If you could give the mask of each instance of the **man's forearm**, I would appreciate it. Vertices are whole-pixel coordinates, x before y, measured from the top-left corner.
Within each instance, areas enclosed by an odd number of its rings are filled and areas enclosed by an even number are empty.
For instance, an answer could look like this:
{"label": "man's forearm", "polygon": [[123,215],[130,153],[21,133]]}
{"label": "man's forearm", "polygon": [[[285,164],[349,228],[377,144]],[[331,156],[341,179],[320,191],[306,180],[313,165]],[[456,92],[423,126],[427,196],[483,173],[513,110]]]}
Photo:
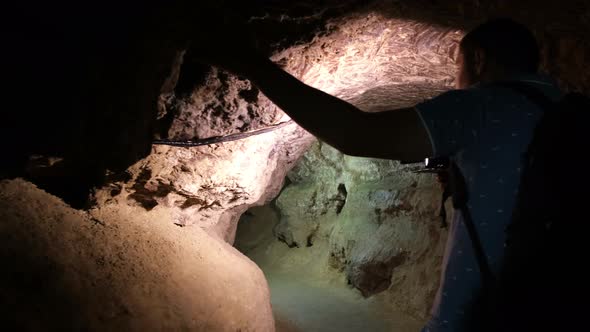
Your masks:
{"label": "man's forearm", "polygon": [[283,70],[269,60],[261,58],[248,63],[246,69],[239,72],[251,80],[262,92],[301,126],[320,139],[344,153],[348,155],[409,161],[419,160],[431,155],[432,149],[428,134],[415,110],[410,108],[374,113],[365,113],[348,103],[326,93],[305,84]]}
{"label": "man's forearm", "polygon": [[283,70],[267,59],[262,59],[245,74],[263,93],[300,125],[316,136],[330,144],[338,147],[345,133],[349,133],[353,126],[358,125],[363,116],[363,112],[346,102],[305,84]]}

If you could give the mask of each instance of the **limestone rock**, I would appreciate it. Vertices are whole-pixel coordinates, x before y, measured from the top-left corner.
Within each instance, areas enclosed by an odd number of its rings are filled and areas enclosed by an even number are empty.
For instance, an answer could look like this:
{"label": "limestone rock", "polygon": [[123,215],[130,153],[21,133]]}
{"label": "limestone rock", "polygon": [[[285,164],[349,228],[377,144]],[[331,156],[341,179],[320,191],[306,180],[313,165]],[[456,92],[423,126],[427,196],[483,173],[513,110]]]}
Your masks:
{"label": "limestone rock", "polygon": [[11,330],[77,330],[94,331],[117,330],[135,331],[174,330],[209,331],[274,331],[274,322],[269,300],[269,290],[264,276],[257,266],[225,242],[214,239],[198,228],[194,228],[189,232],[172,224],[170,215],[165,211],[147,212],[141,208],[127,206],[107,205],[88,213],[72,209],[57,198],[22,180],[0,181],[0,234],[3,271],[0,275],[0,303],[4,328]]}
{"label": "limestone rock", "polygon": [[225,135],[234,132],[242,132],[278,123],[285,115],[265,97],[247,80],[242,79],[213,67],[205,79],[205,83],[193,90],[188,97],[176,99],[172,106],[176,114],[168,131],[168,138],[181,139],[208,138]]}
{"label": "limestone rock", "polygon": [[[147,211],[160,210],[170,214],[172,222],[180,226],[198,226],[216,236],[232,244],[238,217],[251,206],[265,204],[275,197],[281,188],[286,173],[294,163],[296,158],[304,152],[312,141],[312,137],[294,124],[275,131],[239,141],[223,143],[200,147],[186,148],[159,146],[155,147],[152,154],[132,167],[127,171],[130,177],[127,182],[117,181],[102,189],[96,194],[98,206],[109,205],[138,205]],[[121,188],[113,192],[112,187]]]}
{"label": "limestone rock", "polygon": [[290,247],[312,247],[322,220],[331,215],[339,214],[344,206],[347,194],[344,184],[340,184],[335,186],[322,186],[317,183],[307,183],[299,186],[288,186],[276,200],[276,204],[281,214],[280,223],[274,228],[274,233],[277,238],[285,243]]}
{"label": "limestone rock", "polygon": [[410,171],[410,167],[392,161],[350,157],[343,155],[323,143],[315,143],[288,175],[291,181],[281,193],[275,204],[280,216],[274,232],[278,239],[293,247],[290,251],[293,256],[304,256],[307,244],[323,246],[330,254],[324,259],[317,259],[308,264],[329,267],[344,274],[348,283],[366,297],[378,294],[388,302],[417,317],[426,317],[437,288],[445,237],[445,232],[440,230],[437,217],[440,191],[432,175],[418,175]]}

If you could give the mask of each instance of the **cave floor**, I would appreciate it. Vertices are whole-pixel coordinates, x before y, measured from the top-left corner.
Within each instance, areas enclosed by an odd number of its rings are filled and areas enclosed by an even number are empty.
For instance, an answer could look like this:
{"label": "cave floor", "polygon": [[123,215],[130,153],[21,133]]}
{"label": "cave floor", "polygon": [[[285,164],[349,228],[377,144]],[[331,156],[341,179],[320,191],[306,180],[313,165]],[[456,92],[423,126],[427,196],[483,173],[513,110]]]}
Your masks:
{"label": "cave floor", "polygon": [[272,273],[266,273],[271,293],[271,301],[276,320],[277,332],[294,332],[303,331],[310,332],[319,331],[323,332],[340,331],[373,331],[407,332],[420,331],[421,323],[403,314],[383,311],[374,301],[366,300],[349,288],[332,283],[317,282],[302,276]]}

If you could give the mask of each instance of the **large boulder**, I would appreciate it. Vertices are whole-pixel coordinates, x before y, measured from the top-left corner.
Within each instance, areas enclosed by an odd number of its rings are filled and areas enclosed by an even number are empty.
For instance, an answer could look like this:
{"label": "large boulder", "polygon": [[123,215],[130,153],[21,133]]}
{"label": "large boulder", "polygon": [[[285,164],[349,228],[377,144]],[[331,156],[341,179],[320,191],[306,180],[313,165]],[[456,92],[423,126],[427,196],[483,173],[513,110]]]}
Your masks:
{"label": "large boulder", "polygon": [[57,198],[22,180],[0,181],[0,254],[3,264],[3,271],[0,275],[0,305],[4,327],[10,330],[70,330],[103,331],[109,330],[142,331],[186,330],[201,331],[274,331],[274,322],[270,305],[268,287],[263,274],[257,266],[227,243],[211,237],[199,228],[193,228],[189,231],[174,225],[169,214],[164,210],[148,212],[141,208],[112,204],[87,212],[72,209]]}

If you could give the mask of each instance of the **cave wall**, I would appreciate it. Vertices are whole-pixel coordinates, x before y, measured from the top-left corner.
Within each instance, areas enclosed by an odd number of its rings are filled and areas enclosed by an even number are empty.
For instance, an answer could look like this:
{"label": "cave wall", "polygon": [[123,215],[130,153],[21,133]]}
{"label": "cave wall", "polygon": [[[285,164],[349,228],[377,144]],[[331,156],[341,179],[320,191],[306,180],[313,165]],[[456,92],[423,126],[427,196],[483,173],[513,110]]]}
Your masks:
{"label": "cave wall", "polygon": [[[441,193],[431,177],[412,174],[395,163],[347,157],[320,143],[313,146],[289,175],[291,182],[272,205],[278,215],[255,212],[242,220],[244,234],[252,240],[238,238],[238,246],[265,269],[294,271],[293,265],[327,279],[336,271],[344,276],[347,282],[365,296],[375,296],[418,318],[426,318],[437,288],[446,231],[438,229],[436,214]],[[580,29],[588,29],[588,5],[581,2],[564,2],[558,11],[554,4],[493,2],[395,1],[375,1],[356,12],[328,20],[327,29],[308,42],[285,49],[272,58],[279,63],[292,65],[292,73],[307,83],[346,100],[366,111],[380,111],[410,106],[452,87],[457,44],[465,30],[488,17],[511,16],[530,26],[539,39],[542,53],[542,71],[554,76],[565,90],[589,92],[588,74],[575,72],[588,60],[589,45]],[[274,242],[253,232],[270,231],[259,224],[258,218],[267,218],[273,225]],[[567,16],[579,11],[579,17]]]}
{"label": "cave wall", "polygon": [[449,1],[395,1],[376,1],[371,5],[374,9],[388,16],[399,17],[446,26],[450,26],[466,31],[487,19],[502,17],[510,17],[528,26],[535,33],[541,48],[541,54],[542,70],[556,78],[564,89],[586,93],[590,93],[590,76],[586,73],[580,73],[576,68],[581,68],[590,59],[590,45],[586,37],[586,32],[590,26],[590,5],[584,0],[544,1],[525,0],[521,1],[497,0],[485,0],[473,1],[469,0]]}
{"label": "cave wall", "polygon": [[[309,205],[311,210],[334,201],[332,196],[342,183],[346,188],[347,196],[341,210],[332,215],[328,223],[332,225],[329,236],[330,252],[329,265],[345,273],[348,283],[366,297],[388,290],[388,297],[405,311],[421,317],[426,314],[437,288],[437,283],[446,233],[439,230],[438,216],[439,189],[431,175],[416,175],[395,162],[344,156],[326,145],[318,145],[307,153],[302,161],[290,174],[293,185],[285,189],[277,201],[282,218],[277,229],[277,234],[307,231],[313,235],[314,229],[301,225],[302,212],[310,209],[297,209],[292,202],[302,202],[294,199],[298,192],[307,192],[307,197],[316,197]],[[309,195],[310,187],[317,187],[332,187],[332,192],[326,195],[316,190],[313,195]]]}
{"label": "cave wall", "polygon": [[[338,276],[365,297],[377,297],[393,310],[402,311],[421,319],[426,317],[438,286],[438,280],[447,230],[441,230],[438,215],[440,189],[432,175],[412,173],[412,166],[407,166],[391,161],[346,156],[325,144],[315,143],[288,175],[290,181],[270,208],[272,212],[263,213],[256,209],[241,219],[236,246],[255,261],[268,273],[278,272],[301,275],[295,271],[302,270],[312,279],[338,280]],[[267,238],[272,233],[274,241]]]}

